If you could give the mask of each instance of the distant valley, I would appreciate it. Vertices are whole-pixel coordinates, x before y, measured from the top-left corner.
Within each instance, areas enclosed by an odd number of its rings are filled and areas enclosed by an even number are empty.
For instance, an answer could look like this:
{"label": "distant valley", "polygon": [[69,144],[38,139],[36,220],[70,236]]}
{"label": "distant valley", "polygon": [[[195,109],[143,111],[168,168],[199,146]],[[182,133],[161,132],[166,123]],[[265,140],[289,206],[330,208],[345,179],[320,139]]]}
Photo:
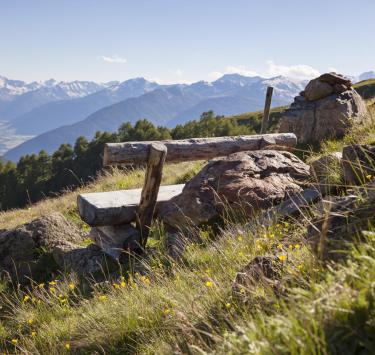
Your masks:
{"label": "distant valley", "polygon": [[[258,110],[263,107],[266,88],[270,85],[274,87],[273,106],[287,105],[304,87],[307,82],[294,80],[282,76],[273,78],[248,77],[237,74],[228,74],[213,82],[200,81],[189,85],[185,84],[162,85],[139,78],[132,79],[122,82],[97,83],[91,82],[59,82],[53,81],[27,83],[0,77],[0,155],[4,154],[5,159],[16,161],[24,154],[37,153],[43,149],[50,153],[55,150],[63,143],[73,143],[81,135],[91,139],[97,131],[116,131],[122,122],[134,122],[145,117],[155,124],[171,127],[198,118],[203,111],[214,110],[215,114],[228,115]],[[375,77],[375,72],[366,72],[351,80],[356,81]]]}

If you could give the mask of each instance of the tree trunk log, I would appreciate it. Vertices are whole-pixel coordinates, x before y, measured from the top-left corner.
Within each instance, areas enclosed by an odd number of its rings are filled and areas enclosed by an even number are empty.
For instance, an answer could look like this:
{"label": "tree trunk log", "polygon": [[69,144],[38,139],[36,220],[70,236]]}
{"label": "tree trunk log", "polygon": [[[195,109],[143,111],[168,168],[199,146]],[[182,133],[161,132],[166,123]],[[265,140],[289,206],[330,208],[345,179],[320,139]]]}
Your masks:
{"label": "tree trunk log", "polygon": [[146,245],[149,232],[156,204],[161,181],[163,168],[167,153],[167,147],[161,143],[152,143],[149,147],[149,155],[144,184],[141,195],[141,199],[138,213],[137,224],[141,234],[141,245],[144,249]]}
{"label": "tree trunk log", "polygon": [[[273,149],[286,149],[294,147],[297,142],[296,136],[292,133],[280,133],[274,134],[228,137],[202,138],[197,138],[182,140],[172,140],[160,141],[168,148],[167,162],[175,162],[201,160],[206,160],[242,151],[250,151],[264,149],[270,147]],[[150,144],[157,143],[152,141],[145,141],[143,142],[111,143],[106,144],[104,151],[104,165],[129,164],[141,164],[147,161]]]}

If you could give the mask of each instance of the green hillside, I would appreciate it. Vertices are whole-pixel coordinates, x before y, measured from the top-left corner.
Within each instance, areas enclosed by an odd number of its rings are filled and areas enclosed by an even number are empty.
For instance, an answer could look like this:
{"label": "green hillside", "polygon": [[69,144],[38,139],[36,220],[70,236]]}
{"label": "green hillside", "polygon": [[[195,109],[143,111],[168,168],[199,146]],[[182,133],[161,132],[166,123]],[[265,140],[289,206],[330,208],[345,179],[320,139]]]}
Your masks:
{"label": "green hillside", "polygon": [[[198,354],[241,354],[246,353],[269,354],[370,354],[375,346],[375,229],[372,223],[362,226],[352,244],[346,244],[343,252],[345,257],[327,264],[321,261],[307,241],[306,229],[317,210],[313,208],[304,212],[302,218],[273,223],[268,227],[247,228],[234,220],[227,220],[223,230],[217,236],[205,228],[200,231],[200,241],[188,247],[181,262],[171,261],[163,252],[163,230],[155,225],[148,246],[148,255],[134,261],[133,267],[142,272],[129,275],[124,269],[124,276],[101,284],[92,283],[91,288],[74,275],[58,274],[29,289],[18,288],[3,282],[0,290],[2,313],[0,327],[0,345],[6,353],[41,354],[62,354],[66,353],[87,354],[168,354],[175,353]],[[86,231],[86,226],[78,219],[75,201],[77,193],[84,191],[100,191],[116,188],[142,186],[143,172],[138,170],[126,173],[115,170],[82,189],[40,202],[26,209],[14,210],[0,214],[0,228],[7,228],[53,211],[59,211]],[[273,256],[280,263],[283,283],[276,288],[260,281],[256,286],[235,296],[232,288],[235,274],[256,256]],[[375,136],[375,111],[371,110],[366,127],[356,128],[341,141],[325,141],[320,150],[309,154],[308,159],[313,160],[324,152],[336,150],[346,142],[370,142]],[[181,165],[167,165],[164,183],[176,183],[184,180],[200,167],[186,163]],[[237,118],[249,119],[248,113]],[[367,207],[360,204],[359,209]]]}

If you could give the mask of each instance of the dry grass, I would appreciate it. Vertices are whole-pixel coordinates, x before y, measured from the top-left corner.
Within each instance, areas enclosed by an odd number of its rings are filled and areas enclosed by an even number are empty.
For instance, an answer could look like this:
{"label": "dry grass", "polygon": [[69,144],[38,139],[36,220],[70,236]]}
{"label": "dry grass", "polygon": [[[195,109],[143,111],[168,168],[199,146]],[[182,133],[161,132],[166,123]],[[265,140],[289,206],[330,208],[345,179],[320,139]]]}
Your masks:
{"label": "dry grass", "polygon": [[[72,191],[67,191],[54,198],[47,198],[37,203],[22,209],[16,209],[4,212],[0,212],[0,229],[11,228],[30,221],[43,215],[56,211],[60,212],[69,217],[75,222],[78,222],[75,217],[76,207],[76,201],[77,195],[83,193],[128,189],[142,187],[144,176],[144,170],[139,169],[128,171],[122,171],[114,168],[111,172],[103,173],[93,182],[87,185]],[[203,162],[187,162],[176,164],[168,164],[164,169],[162,185],[172,184],[183,181],[185,177],[191,176],[192,172],[196,172]]]}

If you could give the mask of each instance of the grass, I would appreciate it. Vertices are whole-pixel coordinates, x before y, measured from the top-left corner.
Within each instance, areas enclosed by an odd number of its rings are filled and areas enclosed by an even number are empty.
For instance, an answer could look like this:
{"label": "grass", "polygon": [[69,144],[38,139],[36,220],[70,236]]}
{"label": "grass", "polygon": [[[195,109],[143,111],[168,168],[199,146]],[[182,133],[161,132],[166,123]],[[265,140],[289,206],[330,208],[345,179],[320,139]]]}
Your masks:
{"label": "grass", "polygon": [[[311,209],[295,220],[276,221],[267,228],[254,222],[250,228],[229,219],[218,235],[208,230],[200,230],[200,239],[188,246],[180,263],[170,259],[163,253],[163,234],[157,227],[152,232],[148,254],[133,261],[133,267],[118,278],[84,288],[75,275],[63,275],[58,279],[24,289],[4,283],[0,283],[0,347],[7,353],[38,354],[169,354],[173,353],[206,354],[372,354],[375,344],[375,228],[370,222],[360,230],[345,252],[347,257],[335,262],[324,263],[312,251],[305,231],[316,209]],[[69,192],[53,199],[47,199],[26,209],[1,213],[0,228],[8,228],[30,220],[50,211],[59,211],[83,228],[75,210],[76,193],[140,187],[144,173],[140,170],[125,172],[114,170],[99,177],[97,181],[74,192]],[[241,287],[234,293],[233,282],[236,274],[256,256],[268,256],[275,259],[274,266],[281,275],[281,283],[260,282],[250,287]],[[328,152],[339,150],[347,142],[371,142],[375,139],[373,121],[369,120],[365,126],[356,128],[342,141],[326,141],[318,151],[307,151],[310,160]],[[186,163],[167,166],[163,183],[167,184],[181,182],[191,177],[201,164]]]}
{"label": "grass", "polygon": [[[17,209],[0,213],[0,229],[5,228],[11,228],[21,224],[29,222],[33,219],[37,218],[52,211],[57,211],[63,213],[68,219],[82,227],[86,227],[81,222],[76,210],[76,199],[78,194],[84,193],[128,189],[142,187],[144,179],[144,170],[139,169],[128,171],[123,171],[116,168],[101,175],[92,183],[72,191],[67,191],[55,198],[47,198],[24,209]],[[165,185],[184,182],[201,166],[202,162],[188,162],[177,164],[168,164],[164,169],[162,185]]]}

